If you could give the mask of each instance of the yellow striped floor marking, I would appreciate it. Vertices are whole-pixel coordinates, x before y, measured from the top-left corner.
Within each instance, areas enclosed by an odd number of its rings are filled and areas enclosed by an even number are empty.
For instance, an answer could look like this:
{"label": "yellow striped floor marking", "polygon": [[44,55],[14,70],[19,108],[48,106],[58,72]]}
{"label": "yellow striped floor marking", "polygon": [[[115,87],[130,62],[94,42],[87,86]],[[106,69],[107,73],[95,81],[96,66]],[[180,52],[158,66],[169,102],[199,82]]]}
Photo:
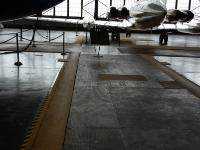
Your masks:
{"label": "yellow striped floor marking", "polygon": [[28,132],[23,144],[21,146],[21,150],[61,150],[63,145],[65,134],[65,128],[66,128],[70,111],[72,97],[77,68],[78,67],[79,53],[71,53],[68,57],[68,61],[64,63],[63,67],[61,69],[53,87],[46,98],[45,99],[43,104],[41,104],[41,107],[32,123],[33,127]]}

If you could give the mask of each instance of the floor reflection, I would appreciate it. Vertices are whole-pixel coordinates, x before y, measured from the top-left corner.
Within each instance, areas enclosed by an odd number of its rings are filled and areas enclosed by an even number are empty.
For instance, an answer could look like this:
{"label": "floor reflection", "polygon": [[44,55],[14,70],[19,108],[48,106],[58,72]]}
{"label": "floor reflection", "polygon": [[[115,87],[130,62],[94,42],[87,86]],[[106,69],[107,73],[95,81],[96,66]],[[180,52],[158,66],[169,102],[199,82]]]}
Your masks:
{"label": "floor reflection", "polygon": [[17,61],[16,53],[4,55],[0,55],[0,119],[0,149],[19,149],[20,144],[22,144],[27,130],[31,125],[32,120],[40,105],[44,98],[47,94],[49,89],[54,81],[56,76],[62,65],[62,63],[56,61],[63,57],[57,53],[32,53],[20,53],[20,60],[23,64],[22,66],[18,67],[13,64]]}
{"label": "floor reflection", "polygon": [[188,79],[200,86],[200,58],[177,57],[173,57],[159,56],[155,56],[155,60],[156,59],[161,62],[166,62],[170,63],[169,67],[186,77]]}

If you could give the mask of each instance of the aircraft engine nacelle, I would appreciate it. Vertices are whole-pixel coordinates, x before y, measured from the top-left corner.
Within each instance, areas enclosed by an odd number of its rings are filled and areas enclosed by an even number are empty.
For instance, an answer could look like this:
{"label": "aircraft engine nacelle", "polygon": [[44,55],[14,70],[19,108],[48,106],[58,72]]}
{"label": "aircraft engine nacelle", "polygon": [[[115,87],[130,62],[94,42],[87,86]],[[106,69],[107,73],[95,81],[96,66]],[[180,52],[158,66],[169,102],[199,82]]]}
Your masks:
{"label": "aircraft engine nacelle", "polygon": [[111,7],[109,12],[108,13],[107,18],[110,19],[128,19],[129,15],[129,10],[125,7],[121,7],[123,8],[118,9],[115,7]]}
{"label": "aircraft engine nacelle", "polygon": [[185,14],[185,18],[184,18],[180,21],[184,22],[188,22],[191,21],[194,17],[194,13],[190,12],[192,11],[186,10],[181,11]]}
{"label": "aircraft engine nacelle", "polygon": [[111,7],[109,12],[108,13],[108,19],[114,19],[119,18],[120,14],[119,10],[115,7]]}
{"label": "aircraft engine nacelle", "polygon": [[166,17],[169,22],[179,22],[177,21],[182,22],[187,22],[191,21],[194,17],[194,15],[191,11],[187,10],[181,10],[183,11],[177,10],[168,10]]}
{"label": "aircraft engine nacelle", "polygon": [[121,11],[120,12],[121,18],[124,19],[128,19],[130,15],[129,11],[126,7],[122,7]]}

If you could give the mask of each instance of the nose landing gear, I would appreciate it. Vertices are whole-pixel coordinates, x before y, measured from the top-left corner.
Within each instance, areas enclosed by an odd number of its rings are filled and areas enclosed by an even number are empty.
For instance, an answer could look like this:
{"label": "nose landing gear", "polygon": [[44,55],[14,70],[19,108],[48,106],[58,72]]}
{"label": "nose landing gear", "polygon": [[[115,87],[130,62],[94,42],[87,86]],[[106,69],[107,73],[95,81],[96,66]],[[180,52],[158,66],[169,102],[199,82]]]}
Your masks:
{"label": "nose landing gear", "polygon": [[162,45],[167,45],[168,41],[168,36],[166,31],[164,30],[163,30],[160,35],[159,38],[159,44]]}

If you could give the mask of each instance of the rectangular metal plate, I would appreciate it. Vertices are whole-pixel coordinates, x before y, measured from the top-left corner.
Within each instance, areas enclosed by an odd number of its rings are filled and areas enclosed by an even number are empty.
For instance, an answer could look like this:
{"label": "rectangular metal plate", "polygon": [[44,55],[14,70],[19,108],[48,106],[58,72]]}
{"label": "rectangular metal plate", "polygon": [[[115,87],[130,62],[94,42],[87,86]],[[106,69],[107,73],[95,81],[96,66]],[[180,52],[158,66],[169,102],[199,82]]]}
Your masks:
{"label": "rectangular metal plate", "polygon": [[180,85],[180,84],[175,81],[160,81],[159,83],[166,89],[183,89],[185,88]]}
{"label": "rectangular metal plate", "polygon": [[163,65],[172,65],[170,63],[166,62],[159,62]]}
{"label": "rectangular metal plate", "polygon": [[98,74],[98,79],[101,80],[126,80],[141,81],[147,81],[147,79],[142,75],[124,75],[110,74]]}
{"label": "rectangular metal plate", "polygon": [[58,62],[68,62],[68,59],[58,59]]}

